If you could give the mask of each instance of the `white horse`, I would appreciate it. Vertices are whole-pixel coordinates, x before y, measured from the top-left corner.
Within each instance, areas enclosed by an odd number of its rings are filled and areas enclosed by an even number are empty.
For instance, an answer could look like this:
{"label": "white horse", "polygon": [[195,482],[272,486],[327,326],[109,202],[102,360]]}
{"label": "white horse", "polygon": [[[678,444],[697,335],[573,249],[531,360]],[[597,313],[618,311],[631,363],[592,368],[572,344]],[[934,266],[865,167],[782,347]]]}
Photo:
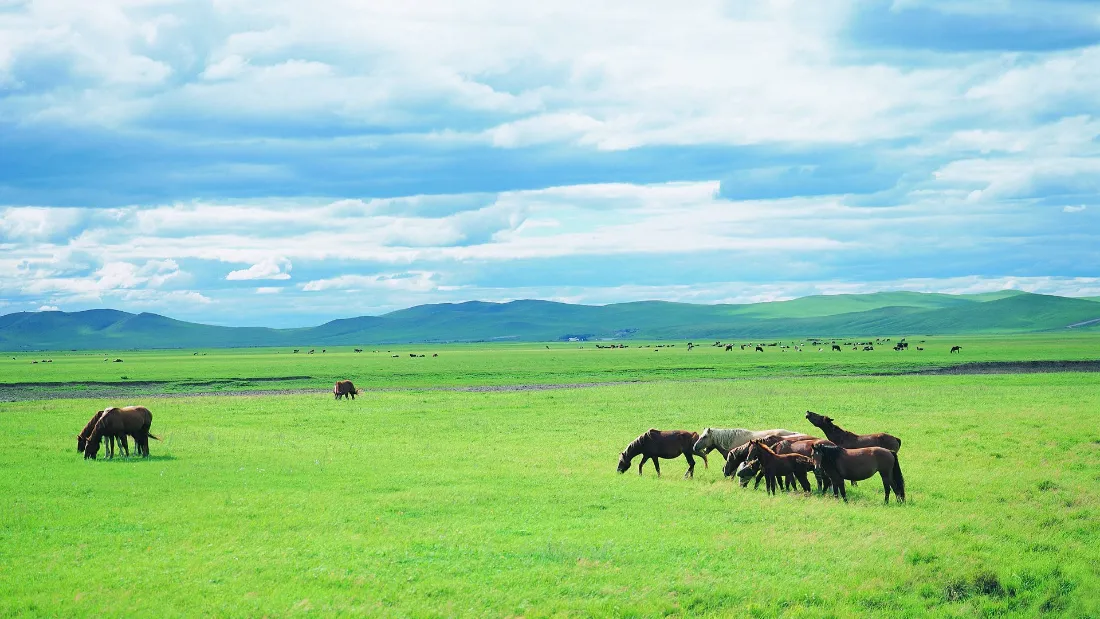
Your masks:
{"label": "white horse", "polygon": [[692,448],[695,453],[704,454],[712,450],[717,449],[725,456],[729,451],[747,443],[752,440],[757,440],[775,435],[784,436],[801,435],[801,433],[783,429],[775,429],[754,431],[742,428],[705,428]]}

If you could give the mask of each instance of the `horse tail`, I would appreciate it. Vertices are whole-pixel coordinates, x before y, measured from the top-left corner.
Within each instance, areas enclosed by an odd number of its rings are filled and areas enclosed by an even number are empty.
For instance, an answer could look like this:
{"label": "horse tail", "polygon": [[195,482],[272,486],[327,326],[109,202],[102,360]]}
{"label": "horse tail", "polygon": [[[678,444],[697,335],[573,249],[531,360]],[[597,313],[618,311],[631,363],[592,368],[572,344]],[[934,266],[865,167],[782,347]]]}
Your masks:
{"label": "horse tail", "polygon": [[148,437],[156,440],[161,441],[162,439],[156,436],[151,433],[147,433],[147,435]]}
{"label": "horse tail", "polygon": [[904,478],[900,466],[900,461],[895,452],[894,456],[895,460],[892,469],[892,475],[894,480],[893,484],[895,493],[900,499],[904,501],[905,497]]}
{"label": "horse tail", "polygon": [[898,447],[898,451],[900,451],[902,440],[899,438],[895,437],[896,441],[897,439]]}

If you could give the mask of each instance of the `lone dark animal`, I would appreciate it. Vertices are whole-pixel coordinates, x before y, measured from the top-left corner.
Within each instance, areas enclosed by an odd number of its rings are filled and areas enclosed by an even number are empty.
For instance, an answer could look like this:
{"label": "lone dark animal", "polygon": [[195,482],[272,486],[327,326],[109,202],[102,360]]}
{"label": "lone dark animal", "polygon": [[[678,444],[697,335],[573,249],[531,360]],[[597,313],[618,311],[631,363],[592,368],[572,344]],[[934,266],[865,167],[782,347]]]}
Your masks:
{"label": "lone dark animal", "polygon": [[950,353],[961,353],[961,346],[955,345],[957,346],[953,346],[950,350]]}
{"label": "lone dark animal", "polygon": [[846,448],[881,447],[895,452],[899,451],[902,443],[901,439],[886,433],[879,433],[858,435],[836,426],[832,418],[807,411],[806,418],[811,423],[822,430],[830,441],[840,447]]}
{"label": "lone dark animal", "polygon": [[339,399],[343,396],[346,400],[349,396],[353,400],[355,399],[355,395],[361,393],[361,390],[357,389],[349,379],[335,382],[333,391],[334,393],[334,399]]}
{"label": "lone dark animal", "polygon": [[[621,452],[617,468],[618,473],[623,473],[630,468],[632,459],[639,454],[643,456],[638,468],[639,476],[646,461],[652,459],[659,478],[660,475],[659,458],[672,459],[683,455],[688,463],[688,469],[685,474],[685,478],[693,477],[695,462],[693,455],[693,446],[698,439],[698,433],[684,430],[662,431],[651,428],[633,441]],[[707,468],[710,468],[705,454],[699,454]]]}
{"label": "lone dark animal", "polygon": [[840,346],[835,344],[833,344],[832,347],[832,351],[836,351],[838,352],[842,350]]}
{"label": "lone dark animal", "polygon": [[847,502],[843,481],[848,480],[858,481],[870,478],[877,472],[882,479],[884,490],[884,500],[888,504],[891,490],[896,494],[898,502],[905,502],[904,480],[896,452],[879,447],[848,449],[816,443],[813,447],[814,456],[813,460],[815,465],[823,470],[831,479],[835,496],[839,495]]}
{"label": "lone dark animal", "polygon": [[433,359],[435,357],[438,357],[438,354],[436,353],[432,355]]}
{"label": "lone dark animal", "polygon": [[764,349],[760,346],[756,346],[755,349],[756,352],[764,352]]}
{"label": "lone dark animal", "polygon": [[725,351],[732,351],[733,349],[733,345],[731,344],[727,344],[725,347]]}

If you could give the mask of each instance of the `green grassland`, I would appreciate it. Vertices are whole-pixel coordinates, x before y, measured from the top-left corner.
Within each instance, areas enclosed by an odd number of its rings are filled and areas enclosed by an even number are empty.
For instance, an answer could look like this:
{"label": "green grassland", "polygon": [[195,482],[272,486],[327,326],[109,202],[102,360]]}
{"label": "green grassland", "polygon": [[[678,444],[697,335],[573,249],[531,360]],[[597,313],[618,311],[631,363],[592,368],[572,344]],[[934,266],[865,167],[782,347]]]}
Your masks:
{"label": "green grassland", "polygon": [[[356,354],[343,349],[307,356],[282,349],[120,353],[124,363],[104,363],[100,354],[52,353],[53,363],[32,365],[28,354],[0,362],[0,383],[53,380],[57,382],[164,381],[135,384],[124,400],[84,398],[0,402],[0,616],[579,616],[763,616],[803,617],[958,616],[1098,616],[1100,604],[1100,373],[969,375],[883,375],[960,362],[1097,359],[1100,339],[1080,334],[925,339],[925,352],[725,352],[713,347],[603,350],[587,344],[406,347]],[[707,426],[780,427],[816,433],[803,417],[807,408],[830,415],[855,432],[887,431],[904,439],[900,456],[909,502],[884,506],[877,477],[851,489],[849,503],[795,493],[773,497],[723,480],[717,456],[685,481],[685,460],[663,461],[663,476],[614,473],[618,451],[648,427],[699,429]],[[75,434],[92,413],[107,404],[145,403],[154,414],[152,458],[84,461],[75,450]],[[151,397],[149,392],[264,388],[248,378],[312,375],[271,384],[309,385],[318,394]],[[436,386],[638,381],[634,383],[537,391],[452,391]],[[353,401],[335,401],[325,391],[337,376],[377,389]]]}
{"label": "green grassland", "polygon": [[[1070,335],[1038,334],[1003,336],[908,337],[911,349],[900,353],[890,348],[897,337],[871,351],[853,351],[850,342],[875,341],[873,337],[837,339],[844,351],[832,353],[830,345],[805,346],[803,352],[766,345],[764,353],[740,349],[741,339],[730,353],[707,342],[689,351],[685,342],[630,342],[627,349],[599,349],[596,342],[394,346],[367,348],[360,354],[346,346],[293,354],[291,348],[27,353],[7,353],[0,357],[0,385],[21,384],[26,389],[55,393],[60,389],[77,393],[110,383],[114,387],[131,385],[134,391],[216,392],[225,390],[330,388],[333,381],[348,378],[362,388],[536,384],[798,376],[905,373],[964,363],[1100,359],[1100,333],[1081,332]],[[795,345],[805,340],[755,340]],[[963,346],[962,354],[948,353],[955,344]],[[146,382],[165,383],[151,388]]]}

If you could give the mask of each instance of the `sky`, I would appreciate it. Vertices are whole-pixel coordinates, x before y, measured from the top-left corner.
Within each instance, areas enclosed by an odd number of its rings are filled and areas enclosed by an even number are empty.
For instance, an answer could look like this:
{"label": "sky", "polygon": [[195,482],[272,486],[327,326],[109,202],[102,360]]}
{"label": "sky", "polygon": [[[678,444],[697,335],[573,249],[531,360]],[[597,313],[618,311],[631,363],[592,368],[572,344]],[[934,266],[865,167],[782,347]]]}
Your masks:
{"label": "sky", "polygon": [[904,290],[969,294],[1007,288],[1071,296],[1100,296],[1100,4],[1094,0],[778,0],[663,2],[380,0],[0,0],[0,313],[107,307],[224,325],[301,326],[426,303],[533,298],[593,304],[655,299],[701,303],[747,303],[825,294]]}

